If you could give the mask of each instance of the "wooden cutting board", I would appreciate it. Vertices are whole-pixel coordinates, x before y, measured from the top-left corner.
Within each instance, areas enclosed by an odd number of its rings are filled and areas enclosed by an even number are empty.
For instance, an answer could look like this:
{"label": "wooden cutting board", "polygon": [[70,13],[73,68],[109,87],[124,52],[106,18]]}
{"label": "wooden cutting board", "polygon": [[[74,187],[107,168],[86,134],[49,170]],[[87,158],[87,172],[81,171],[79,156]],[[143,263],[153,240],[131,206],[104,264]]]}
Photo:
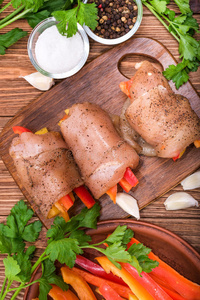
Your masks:
{"label": "wooden cutting board", "polygon": [[[2,132],[0,138],[0,150],[3,161],[25,196],[37,214],[37,208],[30,196],[23,187],[18,178],[11,158],[9,155],[8,150],[12,140],[15,136],[12,131],[12,126],[18,125],[26,127],[34,132],[45,126],[50,130],[59,131],[58,121],[64,116],[64,109],[68,108],[74,103],[89,101],[99,104],[103,109],[113,114],[120,114],[120,112],[126,97],[119,89],[119,83],[127,79],[119,71],[120,62],[127,55],[135,56],[137,62],[146,59],[161,65],[163,69],[172,64],[176,64],[176,61],[164,46],[158,42],[149,38],[133,38],[128,41],[115,47],[88,64],[83,69],[73,76],[64,80],[20,111],[5,127]],[[130,192],[138,201],[140,209],[144,207],[179,183],[185,177],[200,167],[200,150],[191,145],[186,151],[182,158],[175,162],[171,159],[165,159],[154,157],[147,157],[141,156],[139,167],[134,172],[139,180],[139,184]],[[109,219],[124,218],[128,216],[122,209],[112,203],[108,196],[104,195],[99,200],[102,208],[101,213],[101,219]],[[178,92],[188,98],[192,107],[200,118],[200,98],[192,85],[188,81]],[[83,205],[77,198],[74,206],[70,211],[72,215],[80,211]],[[49,228],[50,222],[42,219],[43,223]],[[174,84],[170,82],[172,89],[177,93]]]}

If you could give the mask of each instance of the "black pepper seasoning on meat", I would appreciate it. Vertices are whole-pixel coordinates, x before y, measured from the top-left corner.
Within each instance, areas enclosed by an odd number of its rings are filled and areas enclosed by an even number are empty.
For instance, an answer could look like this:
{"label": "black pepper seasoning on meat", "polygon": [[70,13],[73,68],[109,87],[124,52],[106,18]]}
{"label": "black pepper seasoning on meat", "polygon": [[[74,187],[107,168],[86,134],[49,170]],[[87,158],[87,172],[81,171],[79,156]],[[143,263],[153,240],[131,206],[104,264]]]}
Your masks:
{"label": "black pepper seasoning on meat", "polygon": [[112,39],[121,37],[130,31],[133,27],[136,21],[136,17],[138,12],[134,1],[132,0],[120,1],[122,0],[89,0],[88,3],[93,3],[93,2],[97,5],[98,11],[98,25],[94,31],[95,34],[102,38],[108,39]]}

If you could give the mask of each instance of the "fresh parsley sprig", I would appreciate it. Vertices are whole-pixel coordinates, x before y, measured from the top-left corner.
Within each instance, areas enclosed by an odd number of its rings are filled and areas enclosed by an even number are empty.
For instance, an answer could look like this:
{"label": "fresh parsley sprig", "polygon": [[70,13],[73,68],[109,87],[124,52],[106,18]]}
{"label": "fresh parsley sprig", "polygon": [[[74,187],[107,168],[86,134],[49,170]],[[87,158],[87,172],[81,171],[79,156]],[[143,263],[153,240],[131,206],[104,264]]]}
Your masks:
{"label": "fresh parsley sprig", "polygon": [[190,72],[196,72],[200,63],[200,41],[197,41],[193,36],[195,32],[198,32],[199,26],[196,19],[194,17],[189,5],[189,0],[173,0],[177,5],[179,9],[181,14],[178,16],[176,16],[174,11],[170,9],[166,6],[172,2],[169,0],[142,0],[142,2],[158,19],[173,36],[177,40],[179,44],[179,49],[180,57],[182,60],[177,66],[171,65],[162,73],[168,80],[172,80],[175,84],[177,89],[182,85],[188,81]]}
{"label": "fresh parsley sprig", "polygon": [[[39,300],[46,300],[52,284],[56,285],[64,290],[68,290],[68,285],[64,283],[62,277],[56,274],[55,262],[65,263],[70,269],[74,266],[77,254],[82,254],[84,249],[94,249],[107,256],[109,260],[119,268],[121,268],[120,262],[127,262],[133,265],[137,269],[140,274],[143,271],[149,272],[159,264],[149,259],[148,256],[150,249],[141,244],[137,245],[133,245],[127,250],[127,245],[133,236],[133,232],[125,226],[118,226],[113,233],[104,240],[96,244],[91,244],[91,237],[84,232],[83,228],[91,228],[95,229],[97,226],[97,219],[100,214],[100,207],[97,203],[90,209],[85,208],[77,215],[73,217],[66,223],[62,217],[56,217],[53,224],[46,234],[48,245],[36,262],[32,265],[31,261],[36,247],[33,244],[26,249],[26,241],[31,242],[35,242],[38,236],[42,226],[41,221],[36,221],[28,224],[33,215],[33,211],[27,208],[26,204],[22,200],[12,208],[10,215],[7,218],[6,224],[0,224],[0,253],[8,255],[3,261],[5,268],[5,278],[0,295],[0,300],[3,300],[9,292],[15,292],[10,300],[14,300],[23,287],[24,288],[34,283],[38,282],[40,291]],[[27,284],[30,280],[31,276],[40,263],[42,267],[42,277],[31,283]],[[21,283],[18,288],[11,288],[14,281]],[[108,247],[101,248],[105,243]]]}

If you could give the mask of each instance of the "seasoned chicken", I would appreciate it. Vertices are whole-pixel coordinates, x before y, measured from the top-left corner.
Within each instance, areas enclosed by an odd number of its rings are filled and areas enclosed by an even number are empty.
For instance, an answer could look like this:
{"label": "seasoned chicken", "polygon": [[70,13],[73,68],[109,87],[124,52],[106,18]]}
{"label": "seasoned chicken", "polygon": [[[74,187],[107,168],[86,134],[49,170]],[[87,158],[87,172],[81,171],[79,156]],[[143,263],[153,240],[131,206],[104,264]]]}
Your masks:
{"label": "seasoned chicken", "polygon": [[[125,112],[125,116],[130,125],[143,140],[152,146],[157,156],[167,158],[173,158],[179,156],[185,149],[188,146],[196,140],[200,140],[200,121],[198,117],[192,109],[187,98],[174,93],[170,87],[167,81],[159,70],[150,63],[145,61],[139,65],[139,68],[132,79],[128,82],[129,90],[130,104]],[[127,95],[127,90],[124,89],[125,83],[121,83],[122,91],[123,89]]]}
{"label": "seasoned chicken", "polygon": [[74,161],[71,153],[68,149],[60,134],[55,132],[49,132],[42,135],[34,134],[30,132],[24,132],[18,137],[14,138],[10,147],[9,152],[13,160],[19,177],[22,184],[28,192],[44,218],[47,218],[48,213],[54,203],[77,187],[83,184],[83,180],[81,178],[77,167]]}
{"label": "seasoned chicken", "polygon": [[72,152],[75,160],[79,167],[83,176],[85,184],[87,185],[95,197],[98,198],[108,191],[112,187],[118,183],[122,179],[127,167],[136,168],[139,162],[139,158],[135,150],[124,141],[118,134],[108,114],[97,105],[86,102],[82,104],[75,104],[70,108],[68,118],[61,123],[61,131],[67,144]]}

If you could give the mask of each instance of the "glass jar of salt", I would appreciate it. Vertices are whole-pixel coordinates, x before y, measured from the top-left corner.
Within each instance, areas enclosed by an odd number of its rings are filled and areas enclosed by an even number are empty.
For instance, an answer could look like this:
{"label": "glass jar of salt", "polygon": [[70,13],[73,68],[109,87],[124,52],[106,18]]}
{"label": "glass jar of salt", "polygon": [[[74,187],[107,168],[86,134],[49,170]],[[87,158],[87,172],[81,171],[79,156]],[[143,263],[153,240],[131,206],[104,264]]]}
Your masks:
{"label": "glass jar of salt", "polygon": [[78,27],[78,31],[76,34],[69,38],[60,34],[57,28],[55,18],[52,17],[44,20],[35,27],[31,34],[29,38],[28,45],[28,51],[29,57],[32,63],[36,69],[44,75],[54,78],[65,78],[71,76],[77,72],[82,68],[86,61],[89,54],[89,41],[87,35],[81,25],[77,23]]}
{"label": "glass jar of salt", "polygon": [[69,38],[60,34],[55,24],[45,30],[39,37],[36,43],[35,48],[35,52],[38,63],[42,68],[48,72],[53,73],[64,73],[69,71],[73,69],[80,61],[83,55],[83,42],[81,37],[78,32],[73,36]]}

